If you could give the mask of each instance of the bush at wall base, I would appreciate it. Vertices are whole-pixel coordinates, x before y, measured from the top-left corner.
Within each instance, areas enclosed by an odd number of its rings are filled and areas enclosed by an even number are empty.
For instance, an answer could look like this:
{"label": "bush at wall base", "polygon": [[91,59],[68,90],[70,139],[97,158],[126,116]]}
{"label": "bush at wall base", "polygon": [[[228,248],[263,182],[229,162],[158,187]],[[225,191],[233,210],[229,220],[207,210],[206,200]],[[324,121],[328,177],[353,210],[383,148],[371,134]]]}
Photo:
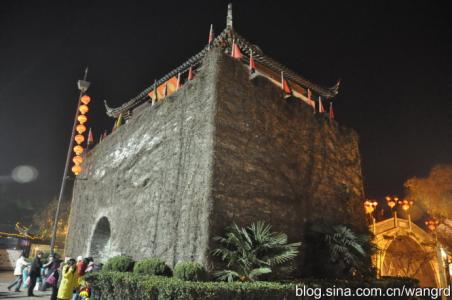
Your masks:
{"label": "bush at wall base", "polygon": [[133,270],[135,262],[131,257],[127,256],[116,256],[108,259],[103,268],[104,271],[123,272],[130,272]]}
{"label": "bush at wall base", "polygon": [[170,267],[163,261],[157,258],[149,258],[151,259],[146,259],[136,262],[133,271],[135,274],[146,275],[170,276],[172,275],[172,271]]}
{"label": "bush at wall base", "polygon": [[[108,272],[103,271],[86,275],[86,279],[91,285],[97,295],[102,294],[102,299],[117,300],[196,300],[200,299],[207,300],[284,300],[315,299],[311,297],[297,297],[295,293],[297,287],[303,286],[326,289],[334,286],[353,289],[371,287],[385,289],[389,287],[414,287],[418,286],[417,280],[406,278],[387,278],[370,282],[359,281],[307,280],[300,282],[281,283],[275,282],[199,282],[185,281],[175,278],[160,276],[145,276],[127,272]],[[414,299],[416,298],[401,297],[398,299]],[[334,299],[351,299],[347,298],[335,297]],[[372,298],[362,297],[359,299],[378,299]]]}

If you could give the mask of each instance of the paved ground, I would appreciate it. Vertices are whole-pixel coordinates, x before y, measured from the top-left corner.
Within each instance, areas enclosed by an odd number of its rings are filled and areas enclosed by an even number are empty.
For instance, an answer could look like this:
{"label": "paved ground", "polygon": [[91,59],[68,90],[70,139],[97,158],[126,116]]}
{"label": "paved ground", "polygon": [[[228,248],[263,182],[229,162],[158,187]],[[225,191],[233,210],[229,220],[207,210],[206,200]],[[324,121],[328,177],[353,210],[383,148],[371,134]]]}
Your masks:
{"label": "paved ground", "polygon": [[13,299],[17,300],[24,299],[28,299],[28,300],[37,298],[44,299],[49,299],[50,297],[51,292],[50,291],[44,292],[36,291],[33,293],[37,296],[35,297],[27,297],[27,293],[25,289],[23,288],[22,287],[20,292],[15,292],[13,291],[9,292],[7,288],[8,284],[14,279],[14,277],[11,272],[0,272],[0,299]]}

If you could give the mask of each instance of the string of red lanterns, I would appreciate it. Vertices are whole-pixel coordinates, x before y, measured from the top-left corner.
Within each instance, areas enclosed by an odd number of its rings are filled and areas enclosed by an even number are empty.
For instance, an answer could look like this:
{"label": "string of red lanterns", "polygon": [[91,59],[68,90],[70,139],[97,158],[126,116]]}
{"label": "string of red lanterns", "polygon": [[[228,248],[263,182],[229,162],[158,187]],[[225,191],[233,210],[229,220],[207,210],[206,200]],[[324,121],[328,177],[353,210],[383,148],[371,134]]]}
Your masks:
{"label": "string of red lanterns", "polygon": [[75,135],[74,140],[77,144],[73,149],[75,155],[72,159],[74,165],[71,170],[76,176],[81,173],[82,169],[81,165],[83,162],[83,157],[80,155],[84,152],[84,148],[81,145],[85,140],[83,133],[85,133],[87,129],[85,125],[88,119],[86,115],[89,111],[88,105],[92,99],[87,95],[83,95],[80,99],[81,104],[78,109],[79,113],[77,119],[79,123],[77,124],[76,129],[77,135]]}

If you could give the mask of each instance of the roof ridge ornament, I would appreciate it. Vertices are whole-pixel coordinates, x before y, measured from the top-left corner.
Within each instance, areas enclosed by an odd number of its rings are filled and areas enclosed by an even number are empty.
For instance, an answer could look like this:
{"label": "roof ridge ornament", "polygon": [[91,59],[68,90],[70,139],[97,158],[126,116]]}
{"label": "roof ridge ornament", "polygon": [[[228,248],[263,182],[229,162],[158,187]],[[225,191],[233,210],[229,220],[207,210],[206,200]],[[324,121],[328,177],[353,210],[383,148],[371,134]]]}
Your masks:
{"label": "roof ridge ornament", "polygon": [[229,28],[233,28],[233,24],[232,9],[232,3],[229,3],[228,6],[226,27]]}

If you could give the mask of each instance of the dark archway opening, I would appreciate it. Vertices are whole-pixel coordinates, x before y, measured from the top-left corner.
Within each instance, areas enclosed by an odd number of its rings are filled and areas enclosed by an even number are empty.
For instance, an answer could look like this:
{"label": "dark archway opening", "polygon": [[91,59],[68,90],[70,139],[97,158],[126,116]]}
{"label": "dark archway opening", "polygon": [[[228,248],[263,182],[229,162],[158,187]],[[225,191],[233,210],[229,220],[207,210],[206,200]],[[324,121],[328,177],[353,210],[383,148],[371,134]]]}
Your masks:
{"label": "dark archway opening", "polygon": [[110,244],[111,234],[110,223],[106,217],[102,217],[97,223],[91,240],[89,255],[93,257],[94,259],[103,261],[102,260],[109,257],[110,249]]}

